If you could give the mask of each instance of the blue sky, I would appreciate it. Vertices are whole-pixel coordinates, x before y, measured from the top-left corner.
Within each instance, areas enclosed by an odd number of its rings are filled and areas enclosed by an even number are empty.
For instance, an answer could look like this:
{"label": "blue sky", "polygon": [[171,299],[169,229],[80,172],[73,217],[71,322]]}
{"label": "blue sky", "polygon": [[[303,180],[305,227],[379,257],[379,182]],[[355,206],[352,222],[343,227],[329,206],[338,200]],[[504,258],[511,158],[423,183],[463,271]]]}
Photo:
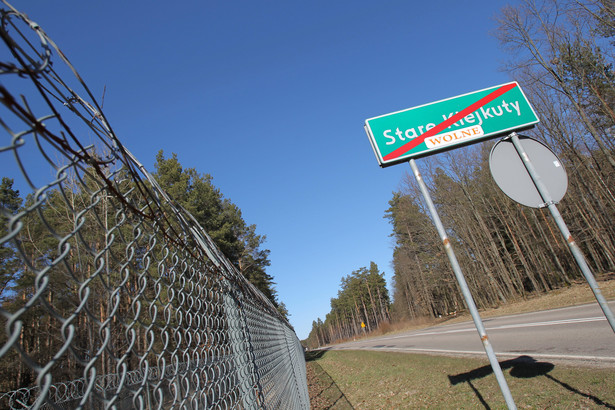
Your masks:
{"label": "blue sky", "polygon": [[307,337],[313,321],[329,312],[331,298],[336,296],[342,276],[375,261],[390,283],[392,254],[391,229],[383,215],[393,194],[410,167],[403,164],[380,170],[363,127],[364,119],[511,81],[501,68],[507,57],[491,34],[495,29],[494,17],[505,1],[321,1],[179,1],[171,3],[108,0],[104,2],[32,0],[13,4],[42,26],[78,70],[94,94],[100,97],[106,87],[103,111],[122,142],[151,172],[158,149],[177,154],[182,165],[213,176],[213,183],[240,208],[247,223],[257,225],[257,233],[267,235],[266,247],[271,250],[269,273],[274,276],[279,297],[289,308],[291,321],[301,339]]}

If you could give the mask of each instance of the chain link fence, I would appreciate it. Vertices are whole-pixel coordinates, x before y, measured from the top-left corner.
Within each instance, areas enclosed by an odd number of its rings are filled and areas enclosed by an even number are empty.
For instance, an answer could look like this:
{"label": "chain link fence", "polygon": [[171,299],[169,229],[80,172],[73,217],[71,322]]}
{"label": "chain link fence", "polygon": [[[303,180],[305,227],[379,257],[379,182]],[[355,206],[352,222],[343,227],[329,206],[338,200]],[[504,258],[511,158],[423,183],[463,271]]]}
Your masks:
{"label": "chain link fence", "polygon": [[303,349],[290,325],[267,298],[248,282],[217,248],[208,235],[189,213],[173,202],[141,164],[120,142],[91,92],[65,56],[37,24],[4,1],[0,31],[4,46],[0,55],[0,122],[5,141],[0,147],[0,168],[4,177],[13,179],[27,197],[19,199],[3,178],[1,193],[0,306],[0,392],[0,408],[22,409],[125,408],[309,408]]}

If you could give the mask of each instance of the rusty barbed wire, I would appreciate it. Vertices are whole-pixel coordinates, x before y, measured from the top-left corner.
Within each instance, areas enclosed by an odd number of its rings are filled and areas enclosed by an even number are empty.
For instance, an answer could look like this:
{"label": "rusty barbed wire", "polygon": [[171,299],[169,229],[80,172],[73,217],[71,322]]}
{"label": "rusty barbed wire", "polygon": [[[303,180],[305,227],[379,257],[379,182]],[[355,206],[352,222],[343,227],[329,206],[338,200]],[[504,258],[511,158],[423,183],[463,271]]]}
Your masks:
{"label": "rusty barbed wire", "polygon": [[191,215],[172,200],[140,162],[120,142],[90,90],[63,53],[38,25],[5,1],[1,11],[0,36],[7,51],[0,60],[0,126],[7,142],[0,145],[2,171],[29,191],[22,206],[3,202],[0,212],[4,227],[0,239],[0,323],[4,329],[0,340],[0,407],[13,409],[110,408],[309,408],[303,350],[292,328],[272,303],[240,274]]}

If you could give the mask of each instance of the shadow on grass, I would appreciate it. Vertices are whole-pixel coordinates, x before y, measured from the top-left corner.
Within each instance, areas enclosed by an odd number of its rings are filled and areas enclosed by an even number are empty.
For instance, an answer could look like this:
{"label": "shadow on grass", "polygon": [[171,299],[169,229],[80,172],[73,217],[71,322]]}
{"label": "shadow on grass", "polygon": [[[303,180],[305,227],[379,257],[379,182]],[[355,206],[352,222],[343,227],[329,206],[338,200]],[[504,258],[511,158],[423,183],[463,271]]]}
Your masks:
{"label": "shadow on grass", "polygon": [[[580,391],[548,374],[555,367],[552,363],[544,362],[539,362],[529,356],[521,356],[516,358],[500,362],[501,370],[510,369],[510,375],[519,378],[531,378],[539,376],[543,376],[574,393],[591,400],[598,405],[615,410],[615,408],[612,404],[605,402],[597,397]],[[449,376],[449,380],[452,385],[467,382],[485,408],[490,410],[490,407],[479,392],[472,383],[473,380],[483,378],[493,373],[491,366],[487,365],[470,371],[465,373]]]}
{"label": "shadow on grass", "polygon": [[331,377],[316,361],[321,358],[326,354],[327,350],[319,350],[317,351],[310,351],[305,353],[306,363],[313,372],[314,377],[311,381],[308,374],[308,382],[310,389],[311,409],[353,409],[353,407]]}
{"label": "shadow on grass", "polygon": [[315,350],[305,352],[305,358],[306,362],[310,362],[321,358],[326,354],[327,350],[328,349],[324,349],[320,350]]}

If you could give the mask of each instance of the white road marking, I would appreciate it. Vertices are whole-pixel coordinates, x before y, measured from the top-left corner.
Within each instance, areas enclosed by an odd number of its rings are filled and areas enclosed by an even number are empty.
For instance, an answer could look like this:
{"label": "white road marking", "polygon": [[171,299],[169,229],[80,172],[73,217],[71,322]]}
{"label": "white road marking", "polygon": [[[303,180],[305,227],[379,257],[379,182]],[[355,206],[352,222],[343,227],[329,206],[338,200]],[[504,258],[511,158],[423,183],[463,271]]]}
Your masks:
{"label": "white road marking", "polygon": [[[536,352],[495,352],[499,356],[509,356],[513,357],[524,356],[530,356],[534,358],[559,359],[579,360],[600,361],[611,361],[615,362],[615,357],[607,356],[566,355],[564,354],[544,354]],[[412,352],[430,353],[449,354],[458,354],[481,355],[486,353],[482,350],[471,351],[461,350],[435,349],[410,348],[402,347],[388,347],[379,349],[360,347],[357,350],[376,350],[389,351]]]}
{"label": "white road marking", "polygon": [[[606,319],[603,315],[602,317],[594,317],[548,321],[505,325],[495,326],[490,326],[486,327],[486,331],[493,330],[498,330],[529,327],[548,326],[575,323],[582,323],[600,321],[606,321]],[[471,327],[467,328],[450,330],[444,330],[416,333],[369,340],[372,341],[381,341],[413,337],[446,334],[469,332],[476,332],[476,327]]]}

